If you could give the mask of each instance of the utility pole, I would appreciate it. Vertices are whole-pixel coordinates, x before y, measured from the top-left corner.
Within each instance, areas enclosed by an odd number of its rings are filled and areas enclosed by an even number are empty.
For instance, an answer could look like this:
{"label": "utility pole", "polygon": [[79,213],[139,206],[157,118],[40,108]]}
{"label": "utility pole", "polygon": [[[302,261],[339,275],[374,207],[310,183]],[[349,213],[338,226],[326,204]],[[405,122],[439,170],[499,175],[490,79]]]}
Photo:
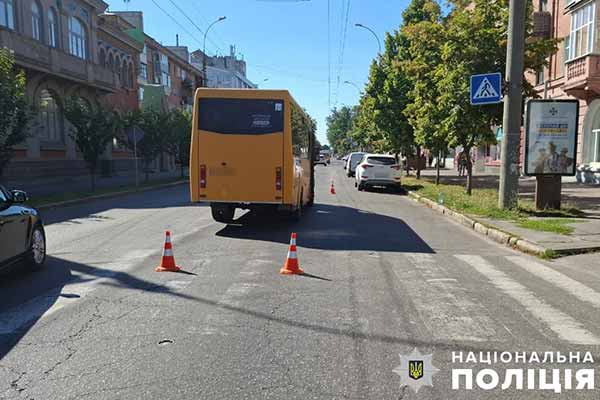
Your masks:
{"label": "utility pole", "polygon": [[507,51],[506,78],[508,85],[508,93],[504,100],[503,132],[501,170],[499,192],[499,208],[503,209],[516,207],[518,203],[519,160],[520,154],[522,107],[522,91],[524,67],[525,23],[526,1],[520,0],[510,0]]}

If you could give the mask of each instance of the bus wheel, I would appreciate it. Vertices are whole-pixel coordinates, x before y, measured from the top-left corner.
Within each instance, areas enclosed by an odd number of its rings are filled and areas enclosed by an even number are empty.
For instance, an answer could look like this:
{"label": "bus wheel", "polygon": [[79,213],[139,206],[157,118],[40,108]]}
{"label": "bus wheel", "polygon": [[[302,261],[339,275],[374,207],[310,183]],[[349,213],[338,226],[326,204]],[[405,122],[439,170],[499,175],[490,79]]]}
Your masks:
{"label": "bus wheel", "polygon": [[235,207],[231,205],[211,205],[211,211],[213,219],[218,222],[223,223],[229,223],[233,222],[234,215],[235,211]]}

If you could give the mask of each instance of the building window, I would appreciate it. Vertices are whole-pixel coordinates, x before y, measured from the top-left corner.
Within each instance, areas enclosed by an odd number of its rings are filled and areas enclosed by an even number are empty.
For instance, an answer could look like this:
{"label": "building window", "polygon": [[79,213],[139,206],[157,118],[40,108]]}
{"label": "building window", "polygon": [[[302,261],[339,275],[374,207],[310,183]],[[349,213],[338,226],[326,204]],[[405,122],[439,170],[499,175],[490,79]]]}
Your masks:
{"label": "building window", "polygon": [[128,69],[128,78],[129,86],[132,90],[134,87],[135,72],[133,64],[129,64]]}
{"label": "building window", "polygon": [[104,49],[102,48],[100,48],[99,55],[99,64],[103,67],[107,66],[106,65],[106,53]]}
{"label": "building window", "polygon": [[542,12],[547,12],[548,10],[548,0],[539,0],[539,11]]}
{"label": "building window", "polygon": [[140,68],[139,75],[142,79],[147,80],[148,78],[148,67],[146,63],[140,63]]}
{"label": "building window", "polygon": [[31,4],[32,37],[36,40],[41,41],[42,39],[42,19],[41,15],[40,8],[36,1],[33,1]]}
{"label": "building window", "polygon": [[592,131],[592,157],[591,162],[600,162],[600,129],[597,129]]}
{"label": "building window", "polygon": [[160,61],[161,63],[161,58],[159,54],[158,53],[154,53],[153,60],[153,82],[156,84],[161,84],[161,66]]}
{"label": "building window", "polygon": [[58,106],[54,96],[50,91],[44,89],[41,91],[39,100],[40,138],[46,141],[53,142],[62,142],[62,117]]}
{"label": "building window", "polygon": [[0,0],[0,26],[6,27],[10,29],[14,29],[14,15],[13,0]]}
{"label": "building window", "polygon": [[49,32],[48,30],[49,40],[49,45],[52,47],[58,47],[58,19],[55,11],[51,8],[48,13],[48,24]]}
{"label": "building window", "polygon": [[123,88],[125,88],[129,87],[128,80],[129,75],[127,69],[127,64],[124,60],[123,63],[121,70],[121,84]]}
{"label": "building window", "polygon": [[168,57],[162,54],[160,54],[160,61],[161,79],[161,84],[167,87],[171,87],[171,79],[169,71],[169,64]]}
{"label": "building window", "polygon": [[539,85],[543,84],[545,81],[545,68],[543,68],[539,71],[536,71],[536,86]]}
{"label": "building window", "polygon": [[569,53],[569,60],[589,54],[593,51],[594,35],[595,3],[592,2],[571,13],[571,25]]}
{"label": "building window", "polygon": [[78,19],[74,17],[69,17],[69,34],[70,54],[76,57],[83,59],[87,59],[87,35],[84,26]]}

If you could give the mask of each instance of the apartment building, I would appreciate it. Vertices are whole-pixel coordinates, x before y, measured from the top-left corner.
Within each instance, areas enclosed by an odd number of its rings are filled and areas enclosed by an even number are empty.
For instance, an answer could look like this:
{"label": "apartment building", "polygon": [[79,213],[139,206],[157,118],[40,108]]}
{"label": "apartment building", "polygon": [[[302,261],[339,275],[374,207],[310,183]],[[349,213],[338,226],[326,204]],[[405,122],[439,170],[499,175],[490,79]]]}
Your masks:
{"label": "apartment building", "polygon": [[527,77],[529,82],[533,84],[540,97],[551,99],[578,99],[580,104],[579,132],[577,156],[578,170],[577,177],[580,182],[600,184],[600,39],[599,35],[600,19],[599,7],[600,1],[596,0],[535,0],[534,5],[534,19],[537,36],[561,39],[558,51],[549,58],[549,66],[542,71],[530,72]]}
{"label": "apartment building", "polygon": [[[246,73],[246,62],[241,58],[237,56],[235,46],[231,45],[229,56],[206,56],[206,86],[213,88],[234,88],[254,89],[258,86],[248,79]],[[205,55],[200,49],[192,53],[191,58],[192,64],[197,68],[202,70]]]}
{"label": "apartment building", "polygon": [[[91,107],[104,105],[121,114],[140,108],[158,105],[161,110],[180,108],[191,109],[194,90],[202,85],[201,71],[191,65],[187,48],[163,46],[144,33],[142,12],[107,13],[108,4],[101,0],[0,0],[0,46],[13,50],[17,65],[25,71],[27,80],[26,93],[37,114],[32,124],[30,138],[16,149],[15,156],[5,171],[5,179],[60,178],[87,174],[87,169],[69,134],[69,124],[60,111],[65,98],[79,97]],[[134,160],[130,151],[115,141],[102,155],[101,172],[107,174],[133,169]],[[155,168],[166,169],[175,168],[173,160],[164,154],[156,163]]]}
{"label": "apartment building", "polygon": [[193,104],[193,97],[195,89],[202,86],[202,72],[190,63],[190,56],[188,48],[184,46],[164,46],[153,38],[144,33],[144,21],[142,12],[135,11],[133,12],[117,12],[116,14],[131,23],[134,29],[128,30],[129,34],[142,39],[144,44],[138,65],[138,74],[137,78],[139,86],[138,97],[140,107],[151,107],[163,110],[182,108],[190,110]]}
{"label": "apartment building", "polygon": [[[15,156],[6,171],[6,179],[67,176],[87,174],[86,168],[69,134],[69,127],[60,110],[64,99],[74,96],[80,98],[92,107],[96,106],[109,95],[126,109],[128,92],[136,90],[130,78],[139,52],[138,46],[118,32],[110,19],[102,15],[109,5],[102,0],[74,0],[67,2],[52,0],[0,0],[0,46],[13,50],[17,65],[25,71],[27,80],[26,94],[38,114],[31,126],[31,137],[22,145],[17,148]],[[111,151],[107,149],[107,158],[111,158]]]}

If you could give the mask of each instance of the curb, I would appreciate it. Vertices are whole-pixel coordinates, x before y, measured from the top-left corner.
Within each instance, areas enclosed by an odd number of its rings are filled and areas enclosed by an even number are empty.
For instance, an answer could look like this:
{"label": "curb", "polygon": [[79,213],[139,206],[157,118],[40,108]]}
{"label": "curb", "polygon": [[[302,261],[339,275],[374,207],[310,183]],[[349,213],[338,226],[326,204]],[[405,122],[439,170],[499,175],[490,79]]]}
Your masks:
{"label": "curb", "polygon": [[33,207],[39,210],[46,210],[61,207],[80,204],[95,200],[113,198],[137,193],[141,193],[152,190],[165,188],[189,183],[189,180],[181,180],[173,182],[154,185],[138,189],[130,189],[114,192],[102,194],[83,197],[75,199],[45,204]]}
{"label": "curb", "polygon": [[447,216],[455,221],[479,234],[488,238],[493,241],[531,255],[546,258],[557,253],[553,250],[545,248],[535,243],[523,239],[519,237],[481,223],[465,215],[452,210],[412,191],[408,191],[408,195],[414,200],[423,204],[435,211],[439,213]]}

